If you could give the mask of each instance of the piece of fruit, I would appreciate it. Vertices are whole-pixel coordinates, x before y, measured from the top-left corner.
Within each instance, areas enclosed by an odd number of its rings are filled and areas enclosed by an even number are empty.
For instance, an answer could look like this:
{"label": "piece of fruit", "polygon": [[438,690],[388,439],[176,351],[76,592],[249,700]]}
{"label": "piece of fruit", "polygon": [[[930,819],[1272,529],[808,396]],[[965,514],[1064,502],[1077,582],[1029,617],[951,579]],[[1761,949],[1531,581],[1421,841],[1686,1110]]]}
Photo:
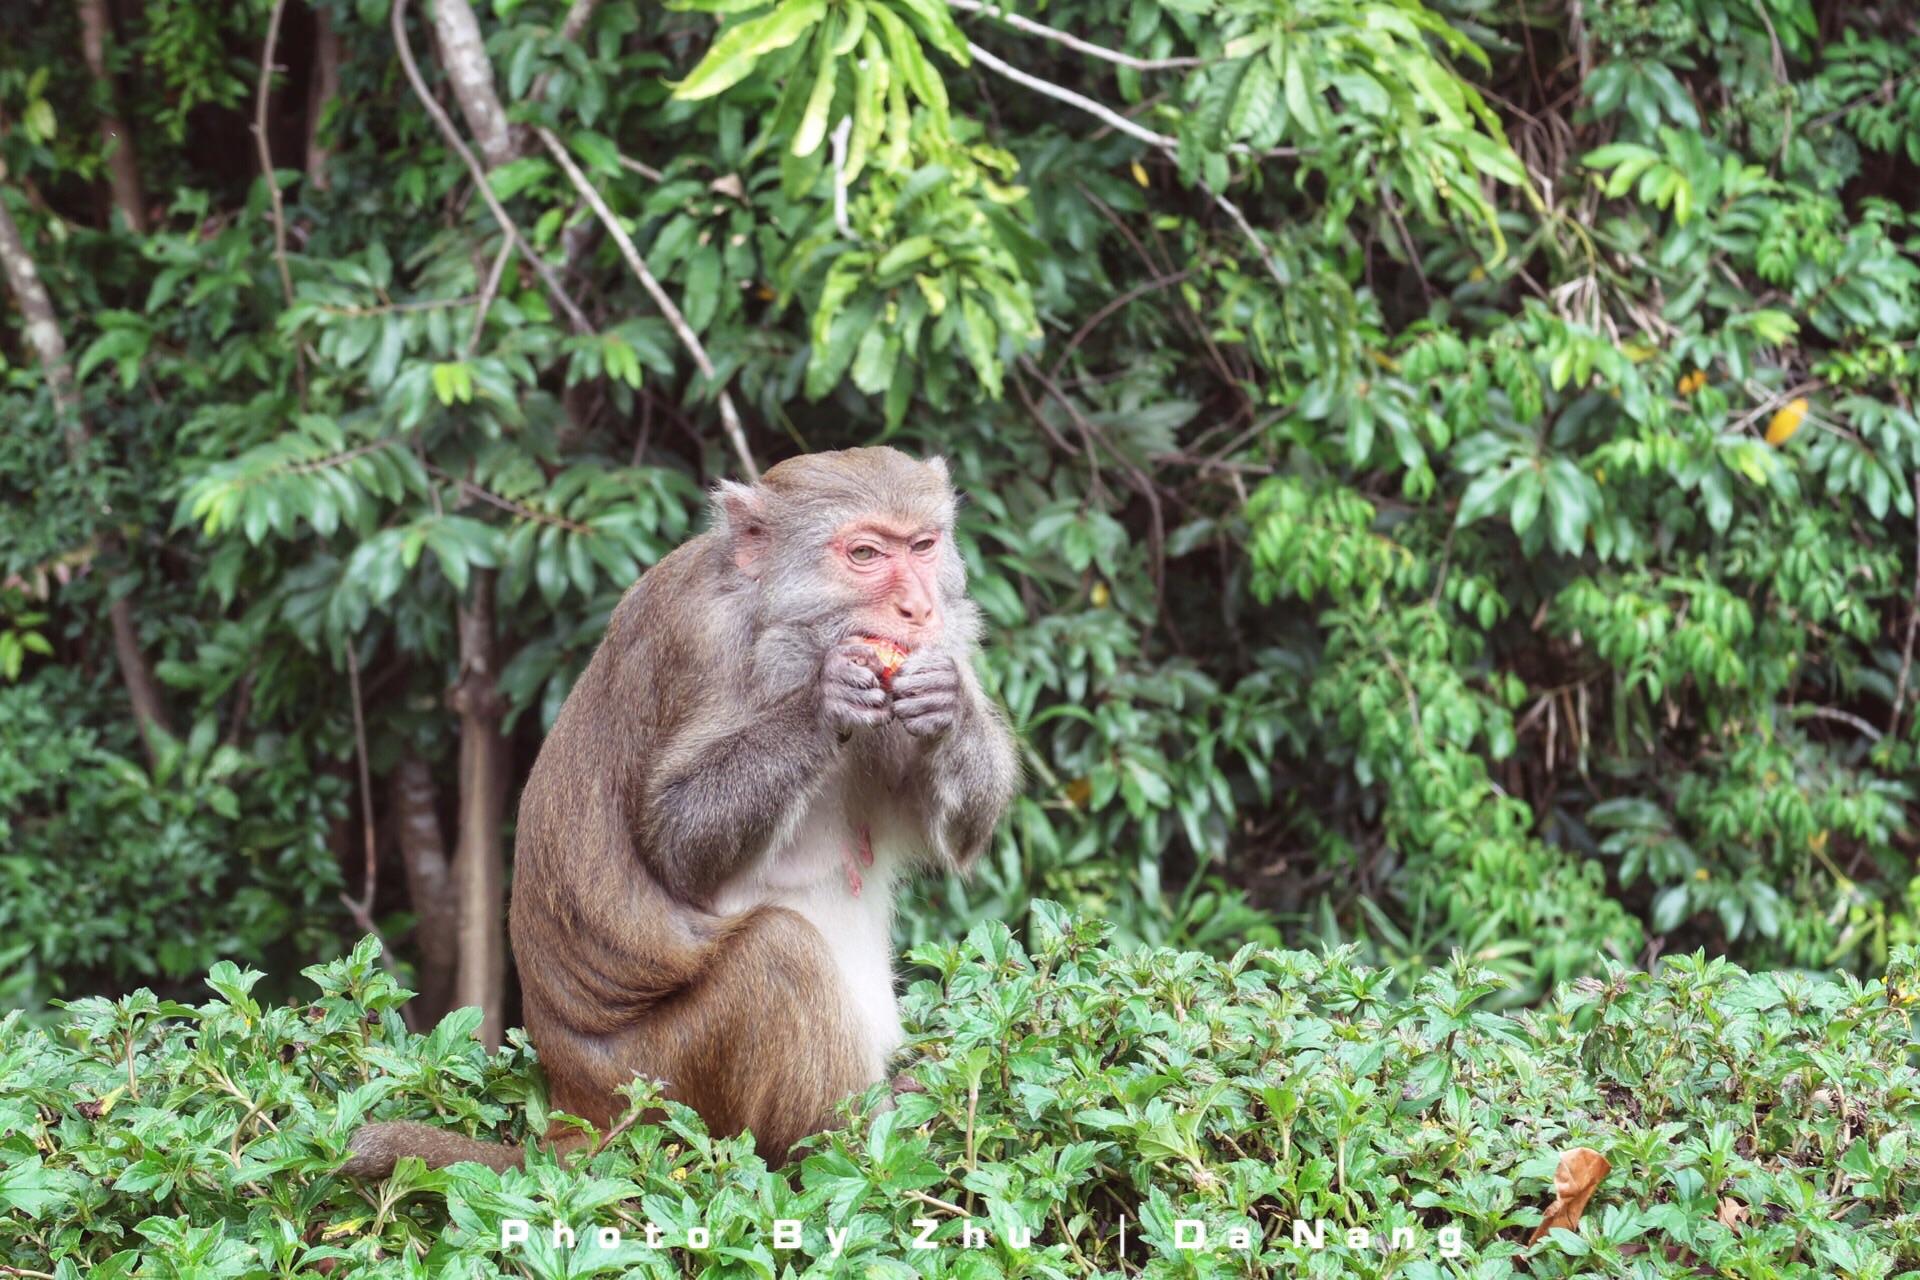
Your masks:
{"label": "piece of fruit", "polygon": [[883,685],[889,684],[892,677],[905,662],[908,652],[890,641],[882,638],[862,636],[857,639],[874,651],[881,664],[880,673]]}

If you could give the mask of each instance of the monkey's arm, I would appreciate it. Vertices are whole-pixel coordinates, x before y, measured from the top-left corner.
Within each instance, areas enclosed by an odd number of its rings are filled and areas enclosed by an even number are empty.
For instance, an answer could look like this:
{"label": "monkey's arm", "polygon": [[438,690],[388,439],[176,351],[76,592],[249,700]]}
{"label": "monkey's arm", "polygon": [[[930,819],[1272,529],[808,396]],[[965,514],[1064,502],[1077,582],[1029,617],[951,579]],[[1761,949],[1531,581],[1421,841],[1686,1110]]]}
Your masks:
{"label": "monkey's arm", "polygon": [[645,838],[653,868],[668,890],[686,902],[707,905],[715,892],[766,851],[787,825],[801,814],[817,783],[823,761],[838,752],[838,743],[822,722],[818,690],[801,689],[768,707],[748,710],[730,729],[670,751],[646,805]]}
{"label": "monkey's arm", "polygon": [[669,890],[687,902],[708,905],[717,890],[766,853],[802,815],[848,733],[885,722],[890,712],[868,649],[852,644],[828,654],[817,684],[808,684],[761,705],[745,703],[695,717],[698,727],[668,746],[645,804],[642,827],[654,871]]}

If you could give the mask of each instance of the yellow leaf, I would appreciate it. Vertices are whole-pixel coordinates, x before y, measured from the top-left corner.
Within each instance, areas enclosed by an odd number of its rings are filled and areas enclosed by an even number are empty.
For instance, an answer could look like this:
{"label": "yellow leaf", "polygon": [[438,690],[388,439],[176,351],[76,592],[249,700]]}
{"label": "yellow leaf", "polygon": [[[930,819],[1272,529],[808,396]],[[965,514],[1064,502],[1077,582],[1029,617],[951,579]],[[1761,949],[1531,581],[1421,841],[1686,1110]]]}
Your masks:
{"label": "yellow leaf", "polygon": [[1765,435],[1765,440],[1769,445],[1778,446],[1783,445],[1797,432],[1809,407],[1808,401],[1804,398],[1797,398],[1789,402],[1774,414],[1769,423]]}
{"label": "yellow leaf", "polygon": [[1149,175],[1141,164],[1136,160],[1131,163],[1131,171],[1134,178],[1140,186],[1145,187],[1150,185]]}
{"label": "yellow leaf", "polygon": [[1110,601],[1110,590],[1104,582],[1096,581],[1092,586],[1090,593],[1091,602],[1095,608],[1105,608]]}
{"label": "yellow leaf", "polygon": [[1703,370],[1695,369],[1683,376],[1678,385],[1678,392],[1684,397],[1691,396],[1703,387],[1708,379]]}

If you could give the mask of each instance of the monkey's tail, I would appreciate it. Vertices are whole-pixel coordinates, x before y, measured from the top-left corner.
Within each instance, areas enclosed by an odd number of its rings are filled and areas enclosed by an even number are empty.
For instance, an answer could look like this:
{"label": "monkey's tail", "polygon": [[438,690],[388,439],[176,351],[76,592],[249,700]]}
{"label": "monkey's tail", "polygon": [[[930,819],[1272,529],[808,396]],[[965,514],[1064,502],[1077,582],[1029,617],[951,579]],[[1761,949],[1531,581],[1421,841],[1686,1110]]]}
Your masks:
{"label": "monkey's tail", "polygon": [[409,1155],[421,1158],[429,1168],[441,1168],[464,1161],[475,1161],[500,1172],[522,1166],[524,1148],[478,1140],[455,1132],[412,1121],[393,1121],[368,1124],[357,1130],[349,1141],[350,1158],[338,1169],[344,1175],[365,1178],[382,1178],[390,1175],[398,1160]]}

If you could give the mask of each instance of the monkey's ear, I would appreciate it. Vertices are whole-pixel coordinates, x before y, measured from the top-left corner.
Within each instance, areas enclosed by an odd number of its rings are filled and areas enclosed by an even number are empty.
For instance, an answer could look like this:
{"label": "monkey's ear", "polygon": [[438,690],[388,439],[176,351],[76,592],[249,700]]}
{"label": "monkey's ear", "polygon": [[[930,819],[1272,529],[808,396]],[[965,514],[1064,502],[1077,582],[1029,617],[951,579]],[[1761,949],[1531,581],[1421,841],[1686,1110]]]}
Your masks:
{"label": "monkey's ear", "polygon": [[736,566],[749,578],[758,578],[765,565],[765,554],[770,544],[763,494],[753,488],[730,481],[721,481],[716,498],[716,506],[723,522],[730,554]]}
{"label": "monkey's ear", "polygon": [[950,474],[948,465],[944,457],[940,455],[932,455],[925,460],[925,465],[935,473],[941,481],[950,483]]}

